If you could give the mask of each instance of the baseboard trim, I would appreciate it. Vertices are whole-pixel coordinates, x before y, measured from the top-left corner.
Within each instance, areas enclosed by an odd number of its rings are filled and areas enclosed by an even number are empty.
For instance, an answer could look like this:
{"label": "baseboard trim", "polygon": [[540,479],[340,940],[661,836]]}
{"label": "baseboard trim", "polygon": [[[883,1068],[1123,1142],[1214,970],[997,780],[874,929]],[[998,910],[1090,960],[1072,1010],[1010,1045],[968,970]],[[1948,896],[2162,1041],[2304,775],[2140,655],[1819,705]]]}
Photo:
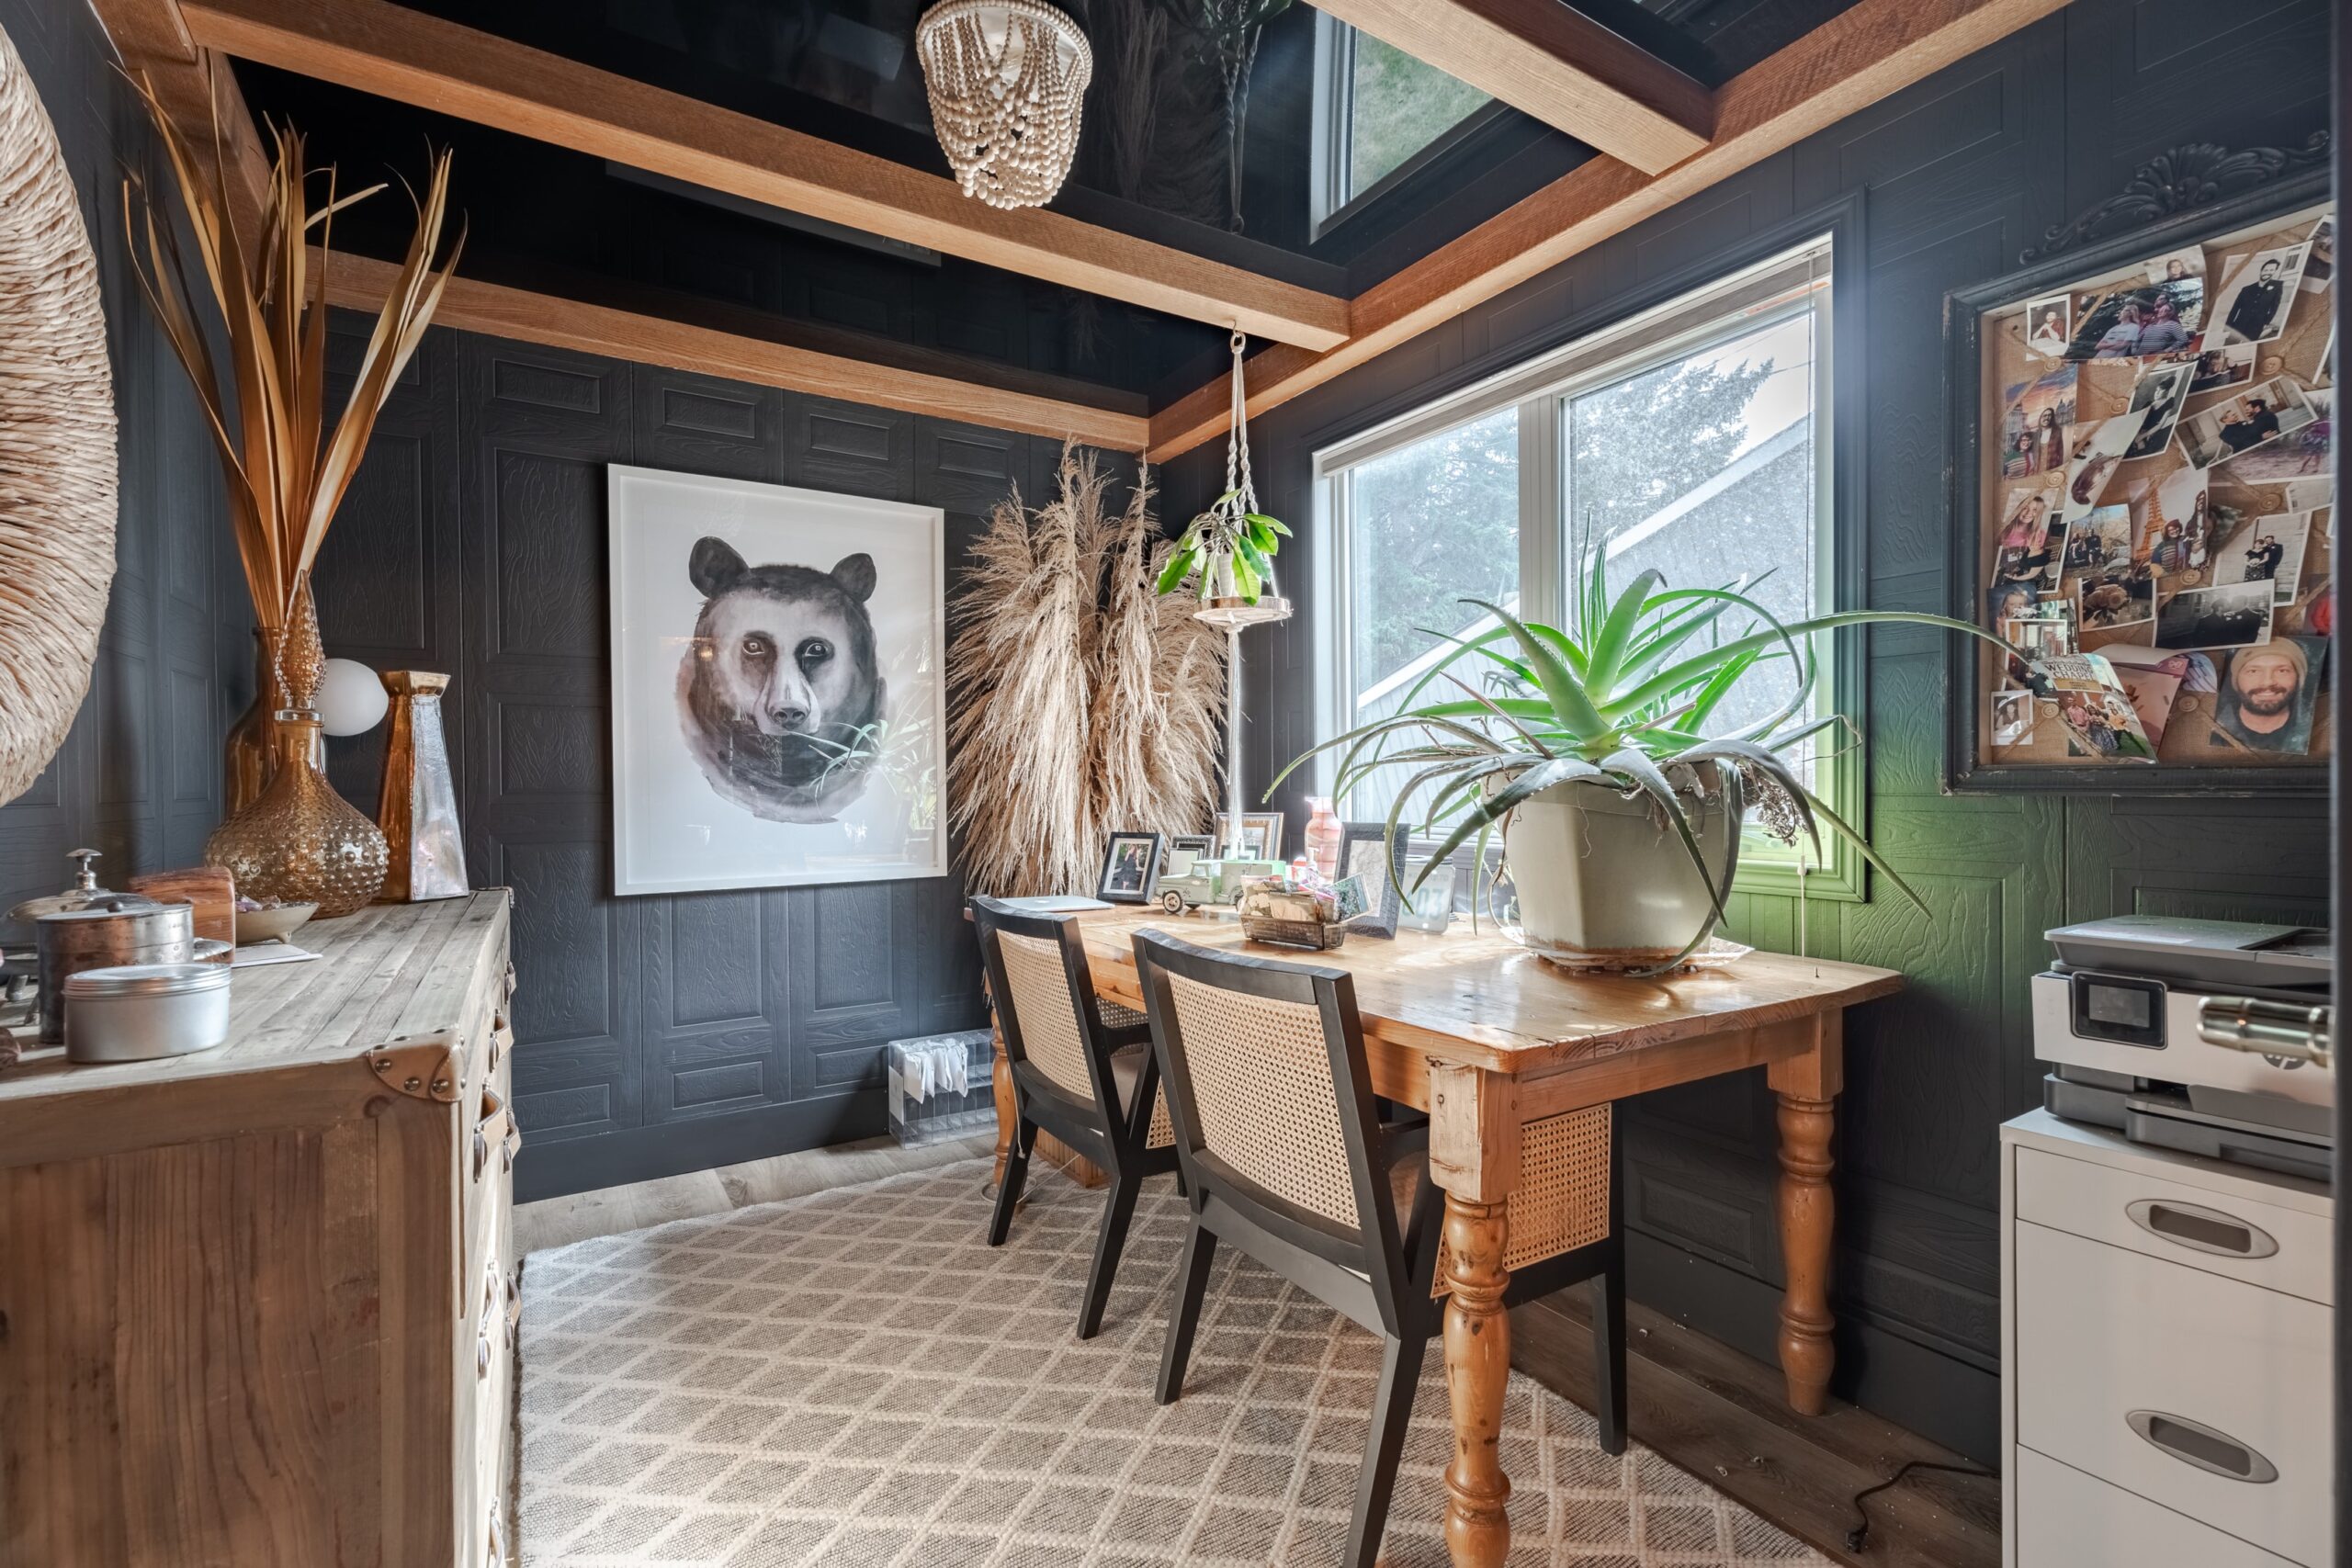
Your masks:
{"label": "baseboard trim", "polygon": [[[1868,1323],[1840,1315],[1836,1334],[1837,1369],[1832,1382],[1833,1394],[1980,1462],[1997,1463],[1999,1450],[1999,1374],[1967,1364]],[[1775,1286],[1630,1229],[1627,1234],[1628,1293],[1636,1301],[1767,1364],[1777,1362],[1779,1291]]]}
{"label": "baseboard trim", "polygon": [[515,1201],[527,1202],[696,1171],[881,1135],[888,1130],[884,1096],[869,1091],[762,1107],[755,1110],[662,1122],[578,1138],[531,1143],[528,1139],[515,1164]]}

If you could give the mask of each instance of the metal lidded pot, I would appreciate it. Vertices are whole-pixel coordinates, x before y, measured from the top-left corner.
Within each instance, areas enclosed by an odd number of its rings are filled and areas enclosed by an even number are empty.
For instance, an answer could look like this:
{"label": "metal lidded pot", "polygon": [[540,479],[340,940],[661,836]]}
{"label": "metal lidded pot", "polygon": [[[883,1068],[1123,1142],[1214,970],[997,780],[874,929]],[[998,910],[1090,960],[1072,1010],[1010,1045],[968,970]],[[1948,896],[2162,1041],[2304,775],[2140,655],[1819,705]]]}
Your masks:
{"label": "metal lidded pot", "polygon": [[27,901],[9,910],[9,919],[30,923],[35,936],[40,995],[40,1043],[53,1046],[65,1039],[64,983],[72,976],[91,969],[139,964],[186,964],[197,957],[193,906],[184,903],[163,903],[144,895],[99,889],[92,864],[100,852],[77,848],[67,858],[77,862],[76,885],[62,894]]}
{"label": "metal lidded pot", "polygon": [[93,968],[72,975],[62,986],[67,1059],[79,1063],[135,1062],[187,1055],[224,1044],[229,1033],[231,968],[214,964],[177,963]]}

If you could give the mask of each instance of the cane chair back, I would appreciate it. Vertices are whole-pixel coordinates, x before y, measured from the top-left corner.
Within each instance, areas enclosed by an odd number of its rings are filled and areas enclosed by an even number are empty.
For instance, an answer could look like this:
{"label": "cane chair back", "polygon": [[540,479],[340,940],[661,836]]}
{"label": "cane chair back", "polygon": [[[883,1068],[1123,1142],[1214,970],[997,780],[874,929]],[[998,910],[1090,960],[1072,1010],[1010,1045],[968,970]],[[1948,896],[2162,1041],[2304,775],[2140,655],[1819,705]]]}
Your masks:
{"label": "cane chair back", "polygon": [[1072,995],[1063,951],[1057,942],[1001,930],[994,933],[1008,993],[997,1001],[1008,1012],[1027,1061],[1058,1088],[1082,1102],[1097,1102],[1093,1075]]}
{"label": "cane chair back", "polygon": [[[1074,917],[1023,914],[993,899],[974,899],[975,919],[1008,1054],[1082,1108],[1102,1111],[1095,1057],[1102,1056],[1100,1088],[1112,1095],[1108,1121],[1123,1122],[1134,1113],[1130,1101],[1140,1085],[1142,1060],[1148,1051],[1145,1014],[1097,997]],[[1170,1150],[1175,1138],[1163,1091],[1156,1088],[1145,1149]]]}
{"label": "cane chair back", "polygon": [[1138,971],[1186,1178],[1210,1198],[1292,1245],[1353,1271],[1368,1282],[1385,1320],[1394,1321],[1408,1269],[1388,1136],[1380,1124],[1350,976],[1342,971],[1212,951],[1147,930],[1135,935]]}
{"label": "cane chair back", "polygon": [[1171,1019],[1181,1042],[1196,1105],[1201,1145],[1257,1186],[1340,1225],[1361,1229],[1362,1218],[1323,1015],[1317,1007],[1239,991],[1173,974],[1166,977]]}

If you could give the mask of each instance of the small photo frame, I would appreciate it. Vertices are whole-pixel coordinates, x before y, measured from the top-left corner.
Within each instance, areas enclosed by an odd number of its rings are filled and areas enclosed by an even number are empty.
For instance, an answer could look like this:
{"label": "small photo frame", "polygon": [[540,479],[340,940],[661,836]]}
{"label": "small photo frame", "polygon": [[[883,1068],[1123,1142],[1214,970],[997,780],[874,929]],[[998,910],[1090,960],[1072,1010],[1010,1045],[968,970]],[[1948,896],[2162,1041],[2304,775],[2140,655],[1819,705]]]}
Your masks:
{"label": "small photo frame", "polygon": [[2073,336],[2072,297],[2064,292],[2030,302],[2025,310],[2026,347],[2034,354],[2050,358],[2060,358],[2064,355]]}
{"label": "small photo frame", "polygon": [[1159,878],[1163,837],[1158,832],[1128,832],[1112,833],[1095,896],[1102,901],[1117,904],[1146,904]]}
{"label": "small photo frame", "polygon": [[2033,731],[2036,715],[2036,699],[2030,690],[1992,693],[1993,745],[2004,747],[2018,745],[2030,740]]}
{"label": "small photo frame", "polygon": [[1280,859],[1284,819],[1280,812],[1245,813],[1241,818],[1238,836],[1234,832],[1231,813],[1218,812],[1215,820],[1215,837],[1220,858],[1272,861]]}
{"label": "small photo frame", "polygon": [[1160,864],[1160,876],[1190,874],[1197,861],[1215,857],[1215,840],[1213,835],[1198,834],[1169,835]]}
{"label": "small photo frame", "polygon": [[1378,937],[1394,938],[1398,926],[1404,870],[1401,842],[1392,852],[1385,822],[1346,822],[1343,829],[1337,871],[1338,879],[1359,881],[1364,892],[1365,911],[1346,923],[1350,931]]}

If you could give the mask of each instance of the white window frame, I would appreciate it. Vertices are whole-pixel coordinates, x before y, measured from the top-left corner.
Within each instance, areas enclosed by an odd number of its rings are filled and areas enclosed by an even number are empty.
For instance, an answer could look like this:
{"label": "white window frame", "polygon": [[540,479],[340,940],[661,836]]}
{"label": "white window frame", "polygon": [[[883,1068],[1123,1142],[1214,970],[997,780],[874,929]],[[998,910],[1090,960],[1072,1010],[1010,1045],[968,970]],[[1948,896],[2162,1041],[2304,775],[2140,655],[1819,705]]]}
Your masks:
{"label": "white window frame", "polygon": [[[1860,545],[1838,512],[1836,306],[1830,236],[1826,232],[1485,380],[1315,452],[1318,537],[1329,542],[1313,585],[1318,613],[1332,632],[1317,649],[1315,722],[1318,738],[1351,728],[1353,637],[1347,586],[1353,579],[1349,476],[1361,464],[1515,405],[1519,412],[1520,612],[1524,618],[1558,625],[1568,613],[1566,559],[1573,500],[1562,452],[1567,410],[1572,400],[1686,355],[1711,342],[1745,334],[1810,310],[1815,320],[1812,425],[1815,481],[1814,603],[1820,614],[1841,608],[1843,555]],[[1824,831],[1822,863],[1814,864],[1810,846],[1786,847],[1751,829],[1743,846],[1736,890],[1860,900],[1867,896],[1864,863],[1849,845]],[[1817,712],[1858,719],[1862,679],[1859,643],[1851,628],[1815,636]],[[1816,786],[1841,818],[1863,829],[1866,783],[1859,749],[1847,744],[1816,762]],[[1317,760],[1317,786],[1328,794],[1334,783],[1337,758],[1328,751]]]}
{"label": "white window frame", "polygon": [[1314,50],[1309,172],[1310,242],[1319,239],[1398,186],[1508,107],[1490,97],[1363,190],[1351,191],[1354,60],[1357,30],[1327,13],[1317,11]]}

